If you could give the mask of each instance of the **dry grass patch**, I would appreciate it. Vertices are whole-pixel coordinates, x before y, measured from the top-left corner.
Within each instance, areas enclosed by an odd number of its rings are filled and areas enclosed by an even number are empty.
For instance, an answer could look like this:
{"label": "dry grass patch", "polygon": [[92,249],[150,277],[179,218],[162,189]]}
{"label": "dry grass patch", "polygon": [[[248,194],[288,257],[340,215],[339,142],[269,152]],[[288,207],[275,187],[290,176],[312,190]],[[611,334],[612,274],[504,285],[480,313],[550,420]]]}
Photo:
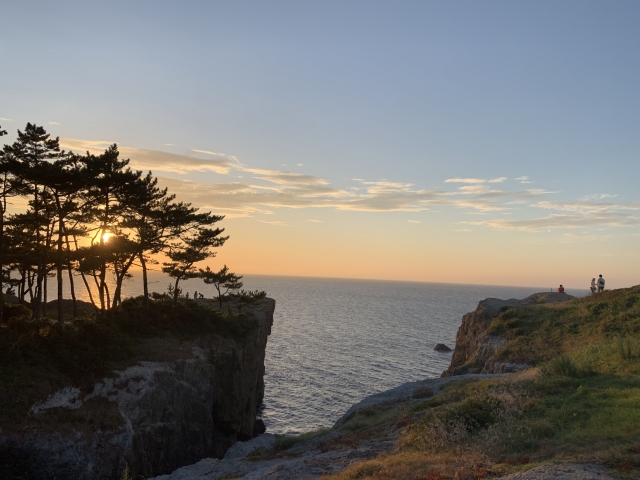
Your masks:
{"label": "dry grass patch", "polygon": [[457,479],[464,480],[471,479],[475,480],[487,477],[491,472],[488,460],[483,456],[475,452],[451,452],[436,454],[429,454],[422,452],[403,452],[398,454],[386,455],[380,455],[377,459],[358,463],[341,472],[323,478],[338,480],[372,479],[381,480],[434,480]]}

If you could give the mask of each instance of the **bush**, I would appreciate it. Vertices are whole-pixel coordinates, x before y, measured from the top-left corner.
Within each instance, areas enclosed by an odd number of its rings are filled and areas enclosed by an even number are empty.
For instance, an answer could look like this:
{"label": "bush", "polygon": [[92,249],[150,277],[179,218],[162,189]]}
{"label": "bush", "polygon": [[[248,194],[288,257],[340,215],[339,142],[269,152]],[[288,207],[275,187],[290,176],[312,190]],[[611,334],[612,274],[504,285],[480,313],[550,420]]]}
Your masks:
{"label": "bush", "polygon": [[491,395],[483,395],[479,397],[473,397],[466,400],[459,405],[445,412],[440,418],[445,424],[462,424],[470,434],[471,433],[486,428],[496,422],[499,413],[502,406],[502,401],[496,397]]}
{"label": "bush", "polygon": [[578,369],[569,357],[562,355],[561,356],[555,357],[541,366],[542,373],[547,376],[553,375],[571,377],[578,377],[579,373]]}
{"label": "bush", "polygon": [[171,301],[150,301],[150,308],[146,308],[143,298],[126,299],[112,316],[94,316],[66,322],[55,322],[46,318],[36,321],[30,317],[30,311],[22,305],[12,305],[7,308],[6,322],[0,326],[0,360],[4,366],[41,366],[61,373],[76,380],[106,373],[112,362],[130,358],[134,344],[142,338],[170,335],[185,336],[213,333],[242,342],[257,326],[257,322],[250,314],[237,315],[215,311],[197,302],[181,301],[175,304]]}
{"label": "bush", "polygon": [[175,334],[184,336],[207,333],[215,333],[241,342],[257,327],[257,323],[253,316],[248,314],[237,314],[227,311],[214,310],[205,303],[182,299],[176,303],[171,299],[161,299],[149,302],[149,309],[145,306],[143,296],[123,301],[121,306],[114,316],[114,321],[125,333],[138,337],[146,337],[170,334]]}

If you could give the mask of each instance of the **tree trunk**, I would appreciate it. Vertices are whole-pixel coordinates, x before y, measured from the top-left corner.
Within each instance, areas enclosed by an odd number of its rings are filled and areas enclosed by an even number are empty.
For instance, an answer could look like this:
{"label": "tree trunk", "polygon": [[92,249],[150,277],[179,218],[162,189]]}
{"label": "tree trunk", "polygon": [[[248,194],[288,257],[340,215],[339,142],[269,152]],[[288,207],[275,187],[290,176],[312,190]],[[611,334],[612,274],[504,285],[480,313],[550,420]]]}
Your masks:
{"label": "tree trunk", "polygon": [[47,252],[49,252],[51,246],[51,242],[55,225],[55,218],[50,225],[48,221],[47,222],[46,236],[45,243],[45,248],[43,258],[43,293],[42,314],[46,316],[47,312],[48,288],[48,259]]}
{"label": "tree trunk", "polygon": [[67,267],[69,279],[70,291],[72,299],[73,311],[73,318],[76,319],[78,315],[77,308],[77,301],[75,293],[75,288],[73,276],[73,271],[71,261],[71,246],[69,240],[69,236],[66,230],[66,226],[64,227],[65,235],[65,240],[67,251]]}
{"label": "tree trunk", "polygon": [[[87,290],[87,291],[89,298],[97,313],[99,312],[97,305],[94,300],[91,289],[85,275],[84,274],[81,270],[80,274],[83,281]],[[78,246],[77,237],[75,234],[73,236],[74,244],[76,251],[78,250]]]}
{"label": "tree trunk", "polygon": [[104,292],[100,292],[100,284],[98,281],[98,277],[95,273],[95,270],[92,274],[92,276],[98,292],[100,296],[100,313],[104,313],[105,309],[105,305]]}
{"label": "tree trunk", "polygon": [[175,282],[174,289],[174,303],[177,304],[178,298],[178,286],[180,279],[180,277],[177,277]]}
{"label": "tree trunk", "polygon": [[37,255],[37,274],[35,294],[35,301],[32,300],[33,313],[36,320],[39,320],[41,314],[40,310],[41,290],[40,286],[41,276],[41,264],[42,264],[40,244],[40,226],[38,222],[38,186],[36,183],[34,191],[34,214],[36,234],[36,240],[35,244]]}
{"label": "tree trunk", "polygon": [[57,314],[59,322],[63,321],[63,268],[62,264],[63,258],[63,219],[59,196],[55,195],[56,206],[58,210],[58,228],[57,257],[56,261],[57,279]]}
{"label": "tree trunk", "polygon": [[149,308],[149,299],[148,282],[146,262],[144,258],[144,254],[142,252],[138,255],[142,266],[143,288],[144,304],[147,309]]}
{"label": "tree trunk", "polygon": [[84,283],[88,293],[89,297],[90,300],[96,311],[97,314],[100,310],[94,300],[93,297],[88,281],[87,282],[86,277],[82,271],[81,273],[81,277]]}
{"label": "tree trunk", "polygon": [[103,315],[105,312],[105,293],[106,283],[105,279],[106,275],[106,266],[102,265],[100,271],[99,280],[98,286],[101,304],[101,308]]}
{"label": "tree trunk", "polygon": [[114,307],[121,304],[121,294],[122,284],[127,273],[132,264],[136,257],[136,254],[133,254],[129,259],[120,272],[116,276],[116,288],[114,292],[113,303]]}
{"label": "tree trunk", "polygon": [[106,295],[107,305],[107,310],[110,310],[112,305],[111,304],[111,300],[108,287],[105,281],[104,286],[105,291]]}
{"label": "tree trunk", "polygon": [[4,300],[3,279],[4,269],[3,271],[4,263],[4,210],[3,205],[0,205],[0,324],[4,322]]}

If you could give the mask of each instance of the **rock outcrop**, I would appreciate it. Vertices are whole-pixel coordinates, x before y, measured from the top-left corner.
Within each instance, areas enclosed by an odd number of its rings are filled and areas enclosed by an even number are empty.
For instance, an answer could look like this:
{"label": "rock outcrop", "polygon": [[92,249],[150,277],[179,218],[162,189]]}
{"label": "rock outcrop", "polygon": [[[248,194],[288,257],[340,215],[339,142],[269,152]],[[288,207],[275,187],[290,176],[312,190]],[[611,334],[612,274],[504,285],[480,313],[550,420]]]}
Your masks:
{"label": "rock outcrop", "polygon": [[0,431],[0,464],[11,462],[30,479],[65,479],[92,480],[118,477],[127,462],[134,478],[148,477],[171,472],[182,466],[194,463],[205,457],[222,457],[230,446],[239,440],[253,438],[257,412],[264,395],[264,361],[267,338],[271,331],[275,301],[267,299],[252,311],[259,325],[241,342],[214,335],[206,335],[189,341],[177,339],[153,339],[148,342],[146,360],[112,372],[108,377],[91,386],[70,386],[60,390],[33,405],[27,419],[17,429]]}
{"label": "rock outcrop", "polygon": [[456,336],[456,344],[449,368],[443,372],[442,377],[472,373],[509,373],[523,370],[530,367],[524,364],[502,363],[492,361],[493,356],[506,345],[507,340],[499,336],[486,334],[486,331],[492,321],[505,307],[516,307],[539,303],[554,303],[567,301],[575,297],[567,294],[552,292],[543,292],[534,294],[522,300],[511,299],[505,300],[489,298],[480,302],[476,310],[464,315]]}

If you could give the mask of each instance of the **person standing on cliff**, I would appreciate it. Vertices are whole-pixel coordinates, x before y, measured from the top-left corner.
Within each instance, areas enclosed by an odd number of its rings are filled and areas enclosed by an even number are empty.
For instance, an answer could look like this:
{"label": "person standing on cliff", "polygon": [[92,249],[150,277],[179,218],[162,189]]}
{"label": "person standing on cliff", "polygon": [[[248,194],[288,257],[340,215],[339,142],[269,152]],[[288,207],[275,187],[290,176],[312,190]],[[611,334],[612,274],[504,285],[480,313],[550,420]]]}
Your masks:
{"label": "person standing on cliff", "polygon": [[602,275],[601,273],[597,281],[598,291],[599,293],[603,291],[605,287],[605,280]]}
{"label": "person standing on cliff", "polygon": [[591,289],[591,294],[595,294],[597,289],[596,283],[596,279],[594,277],[591,282],[590,291]]}

